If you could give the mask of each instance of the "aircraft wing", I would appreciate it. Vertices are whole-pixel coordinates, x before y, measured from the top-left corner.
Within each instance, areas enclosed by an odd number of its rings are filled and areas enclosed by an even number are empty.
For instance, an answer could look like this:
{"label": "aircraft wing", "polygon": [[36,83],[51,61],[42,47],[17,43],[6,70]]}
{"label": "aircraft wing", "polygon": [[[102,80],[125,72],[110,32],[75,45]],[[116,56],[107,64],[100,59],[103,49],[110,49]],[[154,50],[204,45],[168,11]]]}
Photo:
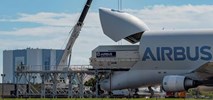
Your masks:
{"label": "aircraft wing", "polygon": [[204,64],[192,72],[199,74],[199,76],[205,79],[212,79],[213,77],[213,62],[208,62]]}

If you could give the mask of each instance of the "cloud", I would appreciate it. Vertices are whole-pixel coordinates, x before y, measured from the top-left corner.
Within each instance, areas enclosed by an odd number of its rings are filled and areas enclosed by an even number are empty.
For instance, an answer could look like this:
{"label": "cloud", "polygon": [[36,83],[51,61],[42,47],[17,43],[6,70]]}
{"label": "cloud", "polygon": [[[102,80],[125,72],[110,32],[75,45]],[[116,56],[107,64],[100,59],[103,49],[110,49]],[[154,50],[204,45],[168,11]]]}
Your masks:
{"label": "cloud", "polygon": [[[59,26],[64,27],[64,26],[66,27],[73,26],[77,21],[80,15],[80,13],[75,13],[71,14],[67,13],[59,13],[43,12],[38,12],[40,13],[32,14],[20,13],[18,14],[18,18],[14,19],[0,19],[0,22],[22,22],[35,23],[43,25],[54,26]],[[93,22],[89,24],[91,25],[89,26],[97,26],[97,24],[92,24],[94,23],[98,23],[96,19],[98,18],[98,14],[93,12],[89,13],[87,17],[90,19],[86,21],[89,22]]]}
{"label": "cloud", "polygon": [[79,14],[73,14],[59,13],[43,12],[38,12],[40,13],[32,14],[20,13],[18,14],[18,18],[16,19],[2,19],[1,21],[17,22],[24,22],[37,23],[45,25],[60,26],[68,26],[70,25],[69,22],[73,23],[75,19],[73,18],[77,18],[77,15]]}
{"label": "cloud", "polygon": [[[0,50],[9,49],[14,49],[21,48],[21,49],[29,47],[36,48],[43,48],[62,49],[64,48],[69,36],[70,36],[69,32],[72,27],[78,19],[79,13],[72,14],[66,13],[39,12],[35,14],[28,14],[24,13],[18,14],[18,17],[13,19],[0,19],[0,22],[9,22],[32,23],[38,23],[42,26],[33,27],[29,28],[25,27],[13,30],[7,31],[0,31],[0,36],[6,38],[0,38]],[[143,9],[123,9],[127,12],[142,19],[150,28],[152,30],[161,30],[162,28],[169,29],[188,29],[209,28],[213,28],[213,19],[211,19],[213,16],[213,5],[195,5],[172,6],[157,5],[150,7],[146,7]],[[89,64],[89,58],[93,49],[99,45],[116,45],[122,43],[116,43],[103,34],[99,20],[98,13],[90,12],[85,20],[85,24],[73,48],[73,53],[72,64]],[[128,43],[123,40],[123,44],[128,44]]]}
{"label": "cloud", "polygon": [[16,36],[46,36],[50,35],[48,36],[55,35],[64,35],[64,34],[69,32],[70,28],[68,27],[62,27],[46,26],[40,26],[38,27],[28,28],[14,29],[16,30],[6,31],[0,31],[0,35]]}
{"label": "cloud", "polygon": [[126,9],[124,10],[144,20],[151,29],[155,30],[159,30],[163,28],[170,29],[189,29],[212,28],[213,26],[213,19],[209,19],[213,17],[213,5],[192,5],[174,6],[168,6],[160,5],[156,5],[152,7],[146,7],[143,9],[136,10],[134,9]]}

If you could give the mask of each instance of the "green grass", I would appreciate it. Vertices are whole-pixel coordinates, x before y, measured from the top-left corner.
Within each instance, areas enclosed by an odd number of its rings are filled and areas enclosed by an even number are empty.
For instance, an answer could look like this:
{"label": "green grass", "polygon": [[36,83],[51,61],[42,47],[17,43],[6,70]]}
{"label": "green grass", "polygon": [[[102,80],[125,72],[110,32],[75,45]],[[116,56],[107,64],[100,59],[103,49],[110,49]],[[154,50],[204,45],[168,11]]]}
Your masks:
{"label": "green grass", "polygon": [[150,98],[152,99],[148,98],[150,99],[141,98],[137,98],[131,99],[133,98],[129,99],[131,98],[4,98],[4,100],[212,100],[210,99],[197,99],[185,98],[187,99],[179,98],[166,98],[168,99],[160,98]]}

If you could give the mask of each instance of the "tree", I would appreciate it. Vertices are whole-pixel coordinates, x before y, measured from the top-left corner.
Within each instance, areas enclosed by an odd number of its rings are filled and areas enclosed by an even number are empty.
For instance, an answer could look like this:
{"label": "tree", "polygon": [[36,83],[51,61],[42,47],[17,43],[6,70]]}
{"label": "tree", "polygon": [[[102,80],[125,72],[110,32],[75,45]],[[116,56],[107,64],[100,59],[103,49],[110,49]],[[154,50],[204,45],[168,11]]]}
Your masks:
{"label": "tree", "polygon": [[89,86],[94,87],[96,83],[96,79],[95,78],[91,78],[83,84],[86,86]]}

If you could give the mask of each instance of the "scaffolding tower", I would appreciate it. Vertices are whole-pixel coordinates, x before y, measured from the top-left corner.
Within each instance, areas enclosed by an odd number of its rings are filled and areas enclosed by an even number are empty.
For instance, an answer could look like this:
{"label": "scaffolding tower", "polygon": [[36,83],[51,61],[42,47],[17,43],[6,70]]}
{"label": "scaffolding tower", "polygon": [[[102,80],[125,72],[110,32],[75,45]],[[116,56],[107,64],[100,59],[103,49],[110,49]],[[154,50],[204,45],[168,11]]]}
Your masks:
{"label": "scaffolding tower", "polygon": [[[106,69],[100,68],[102,69],[93,69],[91,66],[87,65],[82,65],[78,66],[72,66],[70,70],[61,70],[57,69],[47,70],[42,70],[42,66],[41,65],[41,70],[31,70],[31,67],[26,66],[21,69],[15,71],[16,80],[15,89],[15,96],[18,97],[32,97],[49,98],[47,97],[54,98],[62,97],[73,98],[96,97],[102,97],[105,95],[101,95],[100,92],[102,90],[98,90],[100,89],[99,82],[102,78],[103,76],[107,76],[111,75],[112,71],[113,70]],[[96,79],[95,88],[95,92],[86,89],[84,83],[88,76],[93,77]],[[64,77],[66,79],[59,80],[58,79],[58,75],[63,75],[63,79]],[[77,84],[73,84],[75,80],[79,82]],[[35,78],[41,81],[35,82]]]}

